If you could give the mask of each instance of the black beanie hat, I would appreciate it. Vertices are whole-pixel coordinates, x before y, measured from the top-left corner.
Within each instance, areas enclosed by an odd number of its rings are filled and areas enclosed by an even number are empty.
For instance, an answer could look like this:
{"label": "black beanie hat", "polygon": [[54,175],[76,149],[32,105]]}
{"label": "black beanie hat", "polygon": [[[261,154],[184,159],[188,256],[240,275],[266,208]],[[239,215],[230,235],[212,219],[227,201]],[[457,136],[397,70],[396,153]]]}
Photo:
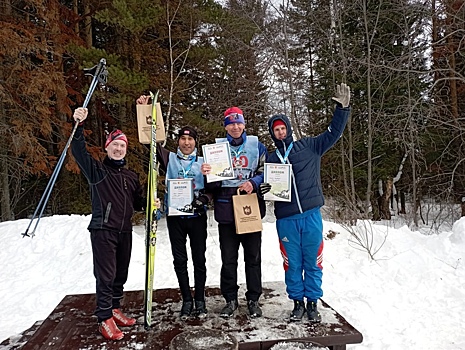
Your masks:
{"label": "black beanie hat", "polygon": [[181,136],[185,135],[190,136],[196,141],[197,141],[197,132],[193,128],[189,126],[186,126],[180,129],[178,136],[178,140],[179,140]]}

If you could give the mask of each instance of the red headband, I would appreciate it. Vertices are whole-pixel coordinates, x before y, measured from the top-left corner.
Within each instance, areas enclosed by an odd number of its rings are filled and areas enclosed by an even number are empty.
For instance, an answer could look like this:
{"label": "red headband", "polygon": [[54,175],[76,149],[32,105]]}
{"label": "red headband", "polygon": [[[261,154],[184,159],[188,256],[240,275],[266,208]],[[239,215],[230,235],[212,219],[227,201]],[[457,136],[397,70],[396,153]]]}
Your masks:
{"label": "red headband", "polygon": [[272,125],[272,127],[273,131],[277,126],[282,126],[280,125],[286,126],[286,125],[283,120],[279,119],[275,121],[274,121]]}
{"label": "red headband", "polygon": [[110,143],[115,140],[120,140],[125,142],[127,147],[128,143],[128,140],[126,136],[121,130],[118,129],[113,131],[109,134],[105,143],[105,148],[107,148]]}

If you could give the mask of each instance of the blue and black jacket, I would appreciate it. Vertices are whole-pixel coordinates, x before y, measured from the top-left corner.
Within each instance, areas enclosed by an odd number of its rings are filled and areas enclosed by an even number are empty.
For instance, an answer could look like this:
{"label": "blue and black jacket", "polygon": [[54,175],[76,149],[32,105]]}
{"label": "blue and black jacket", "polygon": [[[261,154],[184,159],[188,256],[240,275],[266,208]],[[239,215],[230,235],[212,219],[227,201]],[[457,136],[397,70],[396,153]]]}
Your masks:
{"label": "blue and black jacket", "polygon": [[[292,187],[291,202],[281,202],[277,201],[274,203],[275,211],[275,215],[277,219],[284,218],[310,210],[324,205],[324,199],[320,176],[321,158],[340,138],[346,125],[350,112],[350,107],[343,108],[338,105],[334,112],[333,118],[327,130],[321,134],[315,137],[305,137],[297,141],[293,141],[292,128],[289,120],[287,116],[281,114],[275,115],[268,120],[268,125],[270,134],[279,152],[284,156],[287,149],[293,144],[286,163],[292,164]],[[277,140],[274,135],[272,125],[277,120],[281,120],[285,123],[287,130],[287,134],[285,140]],[[271,152],[268,158],[268,163],[282,163],[276,152]]]}

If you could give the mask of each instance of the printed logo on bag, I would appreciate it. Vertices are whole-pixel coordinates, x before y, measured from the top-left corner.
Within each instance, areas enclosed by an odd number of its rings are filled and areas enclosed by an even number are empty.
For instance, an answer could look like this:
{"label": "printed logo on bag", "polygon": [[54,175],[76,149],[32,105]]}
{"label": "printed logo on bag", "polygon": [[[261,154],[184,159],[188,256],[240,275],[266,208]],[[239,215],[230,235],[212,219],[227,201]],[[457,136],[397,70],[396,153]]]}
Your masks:
{"label": "printed logo on bag", "polygon": [[246,215],[250,215],[252,213],[251,206],[244,206],[243,209],[244,214]]}
{"label": "printed logo on bag", "polygon": [[147,115],[146,118],[146,122],[148,125],[152,125],[153,119],[152,121],[152,117],[151,115]]}

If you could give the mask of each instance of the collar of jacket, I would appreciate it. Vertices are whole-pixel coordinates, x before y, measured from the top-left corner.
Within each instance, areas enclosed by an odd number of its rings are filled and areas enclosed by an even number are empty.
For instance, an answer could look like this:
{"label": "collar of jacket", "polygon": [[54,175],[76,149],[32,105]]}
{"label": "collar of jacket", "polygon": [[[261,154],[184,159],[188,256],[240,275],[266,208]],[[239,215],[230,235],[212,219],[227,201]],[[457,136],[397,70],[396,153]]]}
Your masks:
{"label": "collar of jacket", "polygon": [[112,168],[118,169],[123,167],[126,165],[126,161],[124,158],[120,160],[117,160],[111,159],[107,156],[106,156],[103,161],[104,164]]}
{"label": "collar of jacket", "polygon": [[240,138],[233,138],[228,132],[226,136],[229,143],[233,146],[238,146],[242,144],[246,141],[247,135],[245,131],[244,130]]}

